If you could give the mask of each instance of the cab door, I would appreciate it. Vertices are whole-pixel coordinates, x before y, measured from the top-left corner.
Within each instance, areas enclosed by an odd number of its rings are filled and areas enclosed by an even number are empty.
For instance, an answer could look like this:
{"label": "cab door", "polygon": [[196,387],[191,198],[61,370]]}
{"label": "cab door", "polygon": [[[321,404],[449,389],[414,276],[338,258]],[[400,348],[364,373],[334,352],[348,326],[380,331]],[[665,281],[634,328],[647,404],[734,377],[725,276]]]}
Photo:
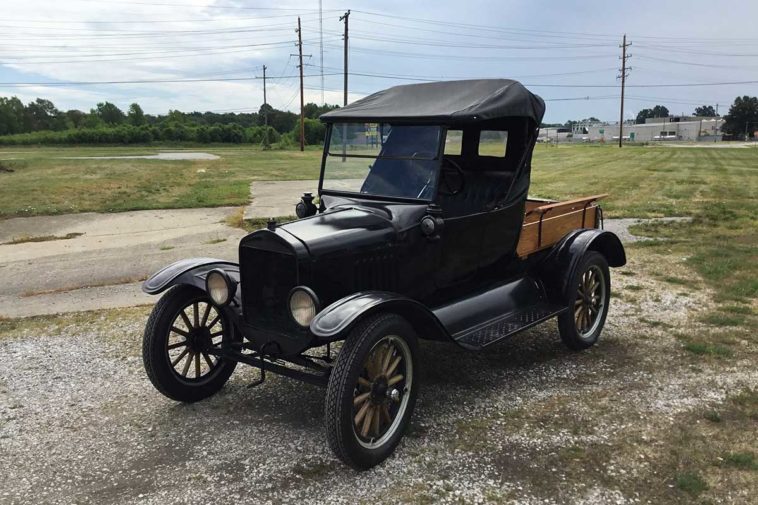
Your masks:
{"label": "cab door", "polygon": [[440,234],[440,260],[435,274],[436,284],[438,289],[448,288],[471,279],[477,273],[483,242],[485,224],[487,220],[486,213],[447,218],[443,220],[444,226]]}

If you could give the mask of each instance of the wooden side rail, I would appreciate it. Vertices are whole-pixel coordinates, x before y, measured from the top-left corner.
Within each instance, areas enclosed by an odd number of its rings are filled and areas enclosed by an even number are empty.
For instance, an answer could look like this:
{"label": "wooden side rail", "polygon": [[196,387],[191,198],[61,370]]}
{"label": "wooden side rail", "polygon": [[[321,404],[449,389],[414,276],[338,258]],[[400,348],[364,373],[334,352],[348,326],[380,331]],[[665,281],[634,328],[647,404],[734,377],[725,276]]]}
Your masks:
{"label": "wooden side rail", "polygon": [[589,196],[566,201],[551,203],[534,208],[526,212],[525,217],[537,215],[543,215],[548,212],[556,213],[559,209],[568,208],[564,210],[571,210],[574,208],[581,206],[585,207],[586,206],[608,196],[608,194],[599,194],[597,195]]}
{"label": "wooden side rail", "polygon": [[525,214],[521,235],[517,248],[517,254],[522,257],[551,246],[561,239],[566,233],[579,228],[593,228],[597,226],[597,200],[607,197],[606,193],[567,201],[550,203],[528,210]]}

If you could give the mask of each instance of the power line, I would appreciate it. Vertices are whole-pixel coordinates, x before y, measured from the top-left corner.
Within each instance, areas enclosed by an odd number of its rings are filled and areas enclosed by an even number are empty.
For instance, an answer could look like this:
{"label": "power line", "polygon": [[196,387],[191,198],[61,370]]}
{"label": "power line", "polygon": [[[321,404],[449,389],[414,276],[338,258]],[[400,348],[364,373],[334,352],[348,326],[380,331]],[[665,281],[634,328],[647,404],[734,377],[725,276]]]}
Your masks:
{"label": "power line", "polygon": [[174,54],[166,55],[145,55],[134,58],[115,58],[93,59],[69,60],[55,60],[27,62],[18,61],[0,61],[0,64],[23,66],[45,64],[60,64],[81,63],[102,62],[125,61],[136,61],[158,59],[186,57],[195,57],[200,55],[223,54],[245,52],[252,47],[284,47],[290,45],[292,42],[288,40],[274,43],[252,44],[246,45],[239,49],[220,48],[206,51],[178,51]]}
{"label": "power line", "polygon": [[[0,87],[31,87],[35,86],[46,87],[71,86],[108,85],[164,83],[184,83],[207,82],[232,82],[262,80],[259,77],[220,78],[186,79],[156,79],[109,81],[99,81],[37,82],[0,82]],[[272,77],[266,77],[267,80],[272,79],[292,79],[300,77],[299,75],[288,75],[290,76]],[[303,75],[304,78],[319,77],[320,74]],[[329,75],[341,75],[339,74],[326,74]]]}
{"label": "power line", "polygon": [[[313,11],[316,9],[289,8],[275,7],[258,7],[240,6],[218,5],[207,5],[180,3],[139,2],[122,0],[122,1],[115,0],[106,2],[101,0],[73,0],[81,2],[93,2],[101,5],[118,4],[137,5],[167,7],[185,7],[205,9],[249,10],[260,11],[290,11],[295,13],[300,12],[306,12]],[[329,9],[332,11],[338,11],[338,9]]]}

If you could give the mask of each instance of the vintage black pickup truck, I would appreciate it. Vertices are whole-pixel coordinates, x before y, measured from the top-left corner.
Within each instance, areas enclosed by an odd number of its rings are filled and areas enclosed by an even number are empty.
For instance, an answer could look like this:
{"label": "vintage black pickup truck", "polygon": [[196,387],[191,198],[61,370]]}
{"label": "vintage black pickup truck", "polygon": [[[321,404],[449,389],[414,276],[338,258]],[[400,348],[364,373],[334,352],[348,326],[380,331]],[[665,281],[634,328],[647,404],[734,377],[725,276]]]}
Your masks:
{"label": "vintage black pickup truck", "polygon": [[239,243],[239,263],[203,258],[183,260],[163,268],[144,283],[146,293],[164,293],[153,310],[144,332],[143,355],[148,377],[161,393],[179,402],[196,402],[220,390],[240,362],[260,369],[262,383],[266,373],[275,373],[326,387],[326,435],[331,448],[342,461],[357,469],[371,468],[389,456],[400,441],[409,422],[419,390],[419,367],[433,358],[419,359],[418,338],[445,341],[471,351],[480,351],[534,325],[557,317],[560,336],[567,346],[580,351],[598,341],[609,308],[610,268],[625,265],[625,249],[615,235],[602,229],[601,194],[558,203],[528,198],[532,154],[544,110],[544,101],[516,81],[502,79],[439,82],[392,87],[320,117],[327,127],[317,197],[306,193],[297,205],[298,220],[286,223],[269,222],[268,227],[249,234]]}

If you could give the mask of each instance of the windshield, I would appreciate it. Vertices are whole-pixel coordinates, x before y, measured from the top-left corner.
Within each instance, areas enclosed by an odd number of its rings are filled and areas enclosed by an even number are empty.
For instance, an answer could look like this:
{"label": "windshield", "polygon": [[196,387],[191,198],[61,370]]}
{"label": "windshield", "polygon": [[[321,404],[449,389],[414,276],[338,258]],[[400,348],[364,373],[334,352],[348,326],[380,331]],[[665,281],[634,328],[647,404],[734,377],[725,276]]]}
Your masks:
{"label": "windshield", "polygon": [[385,123],[338,123],[332,125],[330,141],[326,155],[322,186],[322,190],[359,193],[367,195],[431,200],[436,186],[439,163],[437,159],[441,138],[441,126],[421,126],[393,125]]}

